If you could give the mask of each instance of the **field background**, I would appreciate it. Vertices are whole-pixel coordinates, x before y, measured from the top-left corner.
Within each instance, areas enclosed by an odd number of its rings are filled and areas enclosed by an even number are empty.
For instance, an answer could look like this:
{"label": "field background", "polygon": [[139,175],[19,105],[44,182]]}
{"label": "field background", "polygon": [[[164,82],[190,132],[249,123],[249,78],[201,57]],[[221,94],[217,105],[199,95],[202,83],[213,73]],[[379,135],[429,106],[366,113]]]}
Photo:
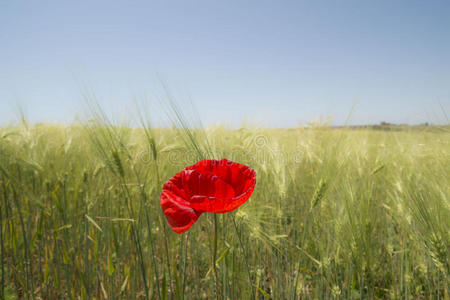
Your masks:
{"label": "field background", "polygon": [[176,118],[172,129],[152,129],[143,122],[144,129],[113,124],[100,114],[89,122],[66,126],[24,124],[0,128],[0,170],[1,296],[10,299],[22,298],[29,299],[210,299],[216,296],[211,268],[213,223],[212,214],[204,214],[186,234],[178,235],[170,230],[161,212],[159,197],[161,184],[183,168],[203,158],[227,158],[254,168],[257,174],[256,189],[249,201],[234,212],[219,215],[217,267],[220,290],[218,294],[225,299],[374,298],[411,299],[448,299],[450,204],[450,127],[425,127],[334,128],[320,125],[294,129],[267,129],[243,128],[232,130],[219,127],[204,130],[190,129],[182,117]]}

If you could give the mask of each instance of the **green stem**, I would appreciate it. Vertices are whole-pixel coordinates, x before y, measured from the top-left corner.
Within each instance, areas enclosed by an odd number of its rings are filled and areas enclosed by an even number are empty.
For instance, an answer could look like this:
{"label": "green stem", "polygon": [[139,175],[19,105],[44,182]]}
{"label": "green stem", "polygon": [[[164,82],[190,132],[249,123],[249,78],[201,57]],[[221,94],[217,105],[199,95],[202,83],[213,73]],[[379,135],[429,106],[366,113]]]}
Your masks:
{"label": "green stem", "polygon": [[[159,222],[160,220],[160,225],[163,229],[164,235],[164,240],[166,259],[168,275],[169,275],[169,285],[172,292],[174,291],[171,278],[172,278],[171,273],[171,265],[169,251],[169,235],[167,225],[165,221],[164,220],[164,215],[161,209],[160,211],[160,215]],[[156,161],[155,159],[155,170],[157,182],[158,192],[160,195],[162,191],[162,188],[157,159]],[[177,274],[174,275],[177,276]]]}
{"label": "green stem", "polygon": [[[88,278],[84,280],[87,299],[91,297],[90,292],[90,275],[91,263],[89,259],[89,250],[90,246],[88,238],[89,232],[88,228],[89,224],[88,225],[88,221],[85,217],[84,224],[84,270],[85,274],[84,278]],[[85,197],[84,205],[85,215],[89,215],[88,199]]]}
{"label": "green stem", "polygon": [[[135,244],[140,265],[141,269],[141,274],[145,292],[145,298],[148,300],[150,299],[149,292],[146,275],[146,266],[145,268],[143,253],[139,233],[135,226],[133,221],[131,224],[131,232],[133,241]],[[132,206],[131,200],[131,195],[126,183],[122,178],[121,183],[122,189],[124,190],[130,217],[136,220],[134,210]]]}
{"label": "green stem", "polygon": [[150,246],[152,258],[152,264],[153,262],[156,278],[156,285],[159,298],[160,299],[162,299],[161,294],[160,288],[159,277],[158,265],[157,265],[155,257],[154,240],[152,236],[150,218],[146,209],[146,216],[147,226],[149,234]]}
{"label": "green stem", "polygon": [[34,300],[34,288],[32,275],[33,273],[32,269],[32,265],[30,256],[30,252],[24,220],[22,211],[19,199],[15,189],[13,187],[13,199],[15,203],[17,211],[18,211],[19,219],[22,231],[23,240],[24,246],[24,259],[26,278],[26,289],[27,299],[30,299],[30,294]]}
{"label": "green stem", "polygon": [[214,233],[213,252],[213,260],[212,262],[213,266],[212,266],[214,278],[216,299],[220,299],[220,289],[217,271],[216,266],[217,255],[217,251],[218,233],[217,214],[214,214]]}
{"label": "green stem", "polygon": [[189,231],[185,236],[184,250],[182,250],[183,252],[183,271],[182,286],[181,290],[182,294],[182,299],[184,300],[185,296],[184,297],[185,289],[186,277],[187,259],[187,253],[189,237]]}
{"label": "green stem", "polygon": [[[152,232],[151,229],[152,229],[150,217],[148,209],[145,208],[145,204],[147,200],[144,188],[144,187],[143,183],[141,189],[140,187],[141,193],[141,209],[144,208],[148,231],[150,248],[151,252],[152,260],[156,277],[156,285],[159,298],[160,299],[162,299],[161,295],[159,279],[158,265],[157,265],[155,257],[154,240],[152,236]],[[139,174],[133,166],[133,171],[138,182],[141,184],[140,176]]]}
{"label": "green stem", "polygon": [[243,252],[246,266],[249,283],[250,288],[252,296],[252,299],[255,299],[254,291],[253,290],[253,286],[251,278],[250,270],[248,260],[247,254],[243,245],[239,231],[238,231],[234,216],[233,215],[232,219],[236,234],[238,238],[240,246]]}

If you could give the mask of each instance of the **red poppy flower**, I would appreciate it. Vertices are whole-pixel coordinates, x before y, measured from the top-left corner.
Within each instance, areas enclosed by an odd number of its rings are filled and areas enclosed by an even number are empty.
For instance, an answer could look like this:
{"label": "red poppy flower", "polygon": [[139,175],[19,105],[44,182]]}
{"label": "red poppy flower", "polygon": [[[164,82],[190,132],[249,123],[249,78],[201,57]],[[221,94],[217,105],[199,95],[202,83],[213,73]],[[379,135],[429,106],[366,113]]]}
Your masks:
{"label": "red poppy flower", "polygon": [[171,228],[178,233],[182,233],[186,231],[196,222],[198,218],[203,212],[216,213],[226,213],[234,210],[248,200],[254,189],[256,182],[256,174],[254,170],[244,165],[230,161],[226,159],[219,160],[202,160],[178,173],[165,183],[161,195],[161,206],[168,222]]}

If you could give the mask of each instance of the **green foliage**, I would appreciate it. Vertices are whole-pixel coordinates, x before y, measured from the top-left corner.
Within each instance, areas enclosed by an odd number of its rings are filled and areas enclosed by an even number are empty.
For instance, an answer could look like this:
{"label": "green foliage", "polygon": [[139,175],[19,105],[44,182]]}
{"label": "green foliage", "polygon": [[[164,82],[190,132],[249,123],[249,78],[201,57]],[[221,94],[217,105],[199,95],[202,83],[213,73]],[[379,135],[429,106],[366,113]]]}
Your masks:
{"label": "green foliage", "polygon": [[137,298],[168,299],[207,299],[215,296],[211,257],[214,224],[211,215],[204,214],[188,233],[177,235],[168,228],[159,204],[160,185],[185,166],[201,158],[228,158],[250,166],[257,171],[257,186],[251,199],[236,211],[217,216],[218,232],[216,266],[221,295],[226,299],[371,298],[448,298],[450,199],[450,133],[447,127],[436,128],[429,126],[420,130],[403,129],[395,131],[319,127],[291,129],[247,129],[230,130],[219,127],[203,130],[194,128],[184,120],[180,108],[176,110],[173,129],[154,129],[142,118],[142,128],[135,129],[110,123],[100,111],[91,122],[67,126],[25,125],[0,129],[0,168],[1,296],[6,298],[131,299]]}

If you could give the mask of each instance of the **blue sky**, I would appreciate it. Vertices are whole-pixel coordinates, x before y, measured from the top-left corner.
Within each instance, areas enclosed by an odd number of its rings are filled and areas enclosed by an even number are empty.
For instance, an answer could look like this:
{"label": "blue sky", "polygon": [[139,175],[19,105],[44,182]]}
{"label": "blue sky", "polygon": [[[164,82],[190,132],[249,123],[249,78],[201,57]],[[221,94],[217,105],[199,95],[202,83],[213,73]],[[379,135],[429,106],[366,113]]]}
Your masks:
{"label": "blue sky", "polygon": [[17,106],[21,105],[30,121],[71,122],[78,116],[84,116],[86,109],[82,95],[85,88],[93,89],[101,106],[117,118],[130,117],[135,109],[133,97],[145,102],[156,124],[166,124],[157,97],[161,98],[161,82],[167,85],[182,107],[188,108],[192,99],[204,124],[225,124],[236,126],[244,122],[263,126],[294,127],[320,117],[333,116],[333,124],[343,124],[354,104],[350,124],[364,124],[385,121],[397,123],[447,123],[443,110],[450,113],[450,1],[282,1],[164,1],[0,1],[0,125],[17,119]]}

